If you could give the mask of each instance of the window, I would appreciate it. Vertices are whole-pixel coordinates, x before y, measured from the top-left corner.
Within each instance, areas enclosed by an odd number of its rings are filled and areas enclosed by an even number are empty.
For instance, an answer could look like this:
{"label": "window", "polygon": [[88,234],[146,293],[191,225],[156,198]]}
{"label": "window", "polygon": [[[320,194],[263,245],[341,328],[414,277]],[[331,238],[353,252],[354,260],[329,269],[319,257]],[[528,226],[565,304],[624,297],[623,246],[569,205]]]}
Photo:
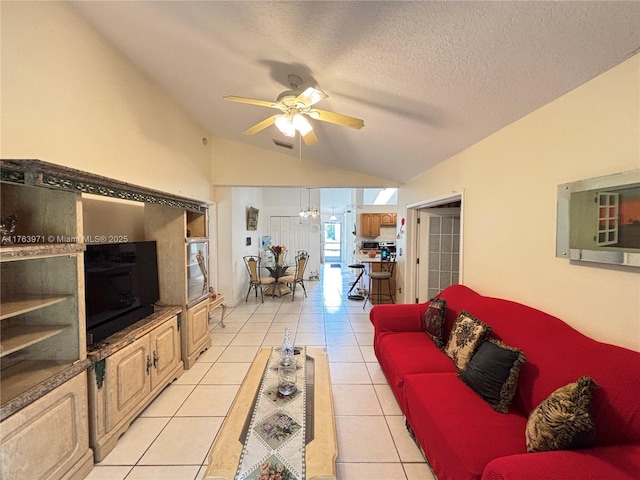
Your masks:
{"label": "window", "polygon": [[397,205],[397,188],[365,188],[363,191],[363,205]]}

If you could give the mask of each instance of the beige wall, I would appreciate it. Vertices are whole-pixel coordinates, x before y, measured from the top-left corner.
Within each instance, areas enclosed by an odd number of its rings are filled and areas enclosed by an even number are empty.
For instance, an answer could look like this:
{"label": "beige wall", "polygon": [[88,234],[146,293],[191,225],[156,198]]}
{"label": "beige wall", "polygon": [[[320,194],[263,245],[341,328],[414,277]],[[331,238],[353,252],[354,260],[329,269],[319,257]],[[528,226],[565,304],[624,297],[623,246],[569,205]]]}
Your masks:
{"label": "beige wall", "polygon": [[305,146],[302,147],[302,170],[297,155],[287,155],[269,151],[214,136],[211,140],[212,160],[212,170],[211,177],[214,185],[229,186],[297,186],[302,185],[312,187],[398,187],[397,183],[389,180],[332,167],[316,162],[309,161],[304,158]]}
{"label": "beige wall", "polygon": [[640,350],[640,275],[637,269],[604,266],[586,263],[576,264],[555,257],[556,223],[556,189],[558,184],[640,168],[640,55],[636,56],[410,181],[401,189],[399,206],[464,191],[463,244],[463,282],[481,293],[519,301],[559,316],[584,333],[600,340]]}
{"label": "beige wall", "polygon": [[1,158],[35,158],[173,193],[203,200],[211,199],[210,176],[210,147],[202,145],[206,132],[157,86],[107,43],[67,5],[61,2],[1,2],[2,71],[1,76]]}

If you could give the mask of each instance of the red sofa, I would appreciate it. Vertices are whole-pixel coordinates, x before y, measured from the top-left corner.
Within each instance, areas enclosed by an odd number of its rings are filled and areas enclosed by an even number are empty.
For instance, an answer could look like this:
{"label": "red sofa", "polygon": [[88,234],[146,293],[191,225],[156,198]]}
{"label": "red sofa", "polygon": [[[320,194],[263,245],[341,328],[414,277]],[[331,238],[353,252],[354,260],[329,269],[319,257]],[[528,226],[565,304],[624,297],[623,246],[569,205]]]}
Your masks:
{"label": "red sofa", "polygon": [[[453,285],[437,295],[447,300],[445,339],[447,338],[460,311],[465,310],[493,328],[490,336],[521,350],[527,358],[520,371],[517,389],[508,413],[498,413],[459,378],[453,361],[440,350],[423,330],[422,320],[428,304],[377,305],[371,310],[370,317],[375,329],[374,350],[394,394],[438,480],[497,479],[537,480],[563,479],[640,480],[640,353],[588,338],[557,318],[527,306],[503,299],[485,297],[462,285]],[[576,380],[583,375],[590,376],[598,386],[593,392],[592,408],[596,427],[596,446],[587,449],[526,453],[525,428],[529,413],[554,390]]]}

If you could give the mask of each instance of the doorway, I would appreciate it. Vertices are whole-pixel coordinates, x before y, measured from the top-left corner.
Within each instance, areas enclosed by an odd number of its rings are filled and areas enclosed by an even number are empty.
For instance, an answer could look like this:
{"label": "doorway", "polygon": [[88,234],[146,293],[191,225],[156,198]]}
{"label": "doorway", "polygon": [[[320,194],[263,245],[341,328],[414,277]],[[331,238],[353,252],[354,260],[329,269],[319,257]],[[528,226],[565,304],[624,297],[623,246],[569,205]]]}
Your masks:
{"label": "doorway", "polygon": [[414,222],[415,260],[413,276],[414,292],[413,298],[416,303],[424,303],[448,286],[461,282],[462,255],[462,197],[458,196],[430,203],[426,203],[414,206]]}
{"label": "doorway", "polygon": [[324,263],[340,263],[342,260],[342,226],[341,222],[325,222],[323,230],[323,253]]}

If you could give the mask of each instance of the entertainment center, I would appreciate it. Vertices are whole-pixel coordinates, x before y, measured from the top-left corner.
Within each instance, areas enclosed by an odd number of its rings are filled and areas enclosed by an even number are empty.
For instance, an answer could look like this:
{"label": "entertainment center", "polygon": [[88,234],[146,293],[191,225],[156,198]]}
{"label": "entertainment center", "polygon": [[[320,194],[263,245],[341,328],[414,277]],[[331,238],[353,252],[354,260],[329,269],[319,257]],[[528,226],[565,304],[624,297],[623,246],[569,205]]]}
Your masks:
{"label": "entertainment center", "polygon": [[[218,306],[225,308],[223,295],[212,298],[209,288],[208,204],[37,160],[1,160],[0,167],[2,186],[2,219],[16,215],[16,233],[0,247],[1,285],[1,375],[0,438],[3,455],[0,477],[16,479],[49,478],[82,479],[114,447],[120,435],[161,390],[191,366],[199,354],[211,345],[208,324],[209,313]],[[144,241],[104,244],[84,243],[83,214],[83,193],[134,201],[144,205]]]}

